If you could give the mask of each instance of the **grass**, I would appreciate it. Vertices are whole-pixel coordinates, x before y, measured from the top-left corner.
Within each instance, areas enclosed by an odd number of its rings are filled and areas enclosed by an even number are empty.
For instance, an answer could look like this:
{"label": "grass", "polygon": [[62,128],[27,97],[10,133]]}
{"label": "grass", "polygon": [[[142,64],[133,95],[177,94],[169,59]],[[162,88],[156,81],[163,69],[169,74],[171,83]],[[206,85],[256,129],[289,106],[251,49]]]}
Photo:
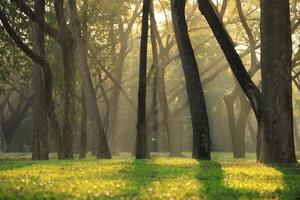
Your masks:
{"label": "grass", "polygon": [[17,155],[0,155],[3,158],[10,158],[10,156],[15,159],[4,159],[0,160],[0,199],[212,199],[295,199],[300,198],[300,165],[281,165],[267,166],[257,163],[253,160],[254,156],[250,154],[250,159],[240,160],[233,160],[230,154],[218,153],[213,154],[214,161],[198,161],[186,158],[175,159],[165,158],[155,158],[151,160],[139,160],[119,158],[111,160],[99,160],[91,159],[83,160],[61,161],[54,160],[48,161],[29,161],[27,155],[22,155],[22,160]]}

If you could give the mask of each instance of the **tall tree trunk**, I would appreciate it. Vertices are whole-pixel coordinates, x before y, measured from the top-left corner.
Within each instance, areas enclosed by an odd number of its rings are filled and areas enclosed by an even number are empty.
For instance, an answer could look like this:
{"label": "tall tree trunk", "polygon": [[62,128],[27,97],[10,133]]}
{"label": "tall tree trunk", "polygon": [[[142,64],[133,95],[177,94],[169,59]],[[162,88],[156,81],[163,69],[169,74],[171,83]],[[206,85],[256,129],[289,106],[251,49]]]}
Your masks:
{"label": "tall tree trunk", "polygon": [[[82,158],[86,158],[87,148],[87,111],[85,105],[85,98],[84,94],[83,83],[81,83],[82,92],[81,99],[81,114],[80,133],[80,154],[79,156],[82,160]],[[88,47],[88,4],[88,0],[84,0],[83,2],[82,11],[82,33],[83,35],[85,56],[87,57],[88,55],[87,51]]]}
{"label": "tall tree trunk", "polygon": [[[44,79],[44,74],[39,64],[34,64],[33,71],[32,70],[33,78],[33,89],[34,93],[33,108],[33,129],[32,152],[32,160],[47,160],[49,152],[48,147],[48,137],[47,114],[48,108],[47,106],[45,90],[45,85],[46,83]],[[38,25],[39,24],[34,23],[33,28],[33,38],[34,50],[36,54],[42,57],[45,57],[44,42],[44,37],[45,37],[43,28]],[[34,7],[36,12],[41,18],[45,17],[45,0],[35,0]]]}
{"label": "tall tree trunk", "polygon": [[56,142],[60,145],[59,159],[74,159],[73,144],[75,132],[75,123],[74,119],[75,113],[75,70],[76,72],[75,63],[75,50],[74,39],[71,34],[71,32],[67,25],[65,16],[64,11],[64,2],[61,0],[55,0],[54,4],[56,13],[56,17],[59,28],[60,33],[58,38],[58,42],[61,48],[63,56],[64,78],[64,109],[63,126],[62,130],[58,135]]}
{"label": "tall tree trunk", "polygon": [[75,75],[74,50],[73,45],[72,43],[67,45],[67,46],[63,48],[64,71],[64,113],[63,124],[62,135],[61,139],[63,144],[64,150],[62,153],[62,159],[74,159],[73,144],[75,133],[75,123],[74,119],[75,113]]}
{"label": "tall tree trunk", "polygon": [[106,136],[100,115],[98,108],[97,103],[95,92],[93,87],[91,78],[87,63],[87,59],[85,55],[84,42],[81,36],[81,32],[79,20],[77,12],[76,4],[76,0],[68,0],[70,18],[72,33],[75,39],[76,43],[76,51],[78,56],[80,73],[83,85],[86,104],[87,114],[88,118],[91,123],[92,130],[97,131],[99,136],[99,140],[97,150],[97,158],[101,158],[110,159],[112,154],[110,153]]}
{"label": "tall tree trunk", "polygon": [[293,129],[293,121],[291,75],[292,46],[289,1],[287,0],[261,0],[261,58],[262,78],[263,114],[263,127],[262,146],[260,158],[260,161],[264,163],[296,163]]}
{"label": "tall tree trunk", "polygon": [[185,18],[185,8],[186,0],[171,0],[171,8],[172,18],[175,35],[184,73],[189,102],[192,121],[193,131],[193,151],[192,156],[196,159],[201,159],[210,160],[210,143],[209,128],[207,112],[203,90],[201,80],[200,80],[198,68],[193,49],[189,38],[187,25]]}
{"label": "tall tree trunk", "polygon": [[147,143],[146,122],[146,88],[147,66],[147,55],[148,37],[148,33],[149,25],[148,23],[150,6],[150,0],[143,0],[143,9],[142,24],[141,41],[140,52],[139,75],[139,79],[138,102],[137,123],[136,128],[137,128],[136,151],[136,158],[139,159],[144,159],[149,157],[148,147]]}
{"label": "tall tree trunk", "polygon": [[[157,45],[155,29],[154,28],[156,25],[153,7],[153,0],[151,0],[150,11],[150,25],[152,53],[153,61],[153,71],[154,69],[153,76],[153,80],[152,99],[152,103],[151,107],[153,123],[154,123],[153,136],[152,136],[154,144],[153,145],[153,150],[157,152],[158,152],[158,137],[159,133],[158,128],[158,91],[159,71],[159,61]],[[149,131],[148,134],[150,133]],[[169,146],[171,145],[170,143]]]}

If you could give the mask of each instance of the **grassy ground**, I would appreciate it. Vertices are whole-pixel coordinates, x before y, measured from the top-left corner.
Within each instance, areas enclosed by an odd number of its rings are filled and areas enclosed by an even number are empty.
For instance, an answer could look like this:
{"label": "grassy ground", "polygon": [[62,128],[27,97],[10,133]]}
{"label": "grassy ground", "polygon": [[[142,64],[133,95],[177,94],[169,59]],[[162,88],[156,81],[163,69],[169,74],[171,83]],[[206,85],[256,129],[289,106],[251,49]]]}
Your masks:
{"label": "grassy ground", "polygon": [[218,153],[213,155],[214,161],[207,162],[194,160],[186,158],[179,159],[161,158],[155,158],[151,160],[144,160],[138,161],[131,159],[118,158],[113,160],[97,160],[93,159],[66,161],[59,161],[55,160],[34,162],[26,159],[29,155],[22,155],[22,159],[2,159],[5,158],[20,158],[20,155],[13,154],[9,155],[4,154],[0,155],[0,190],[0,199],[213,199],[295,199],[300,198],[300,165],[287,166],[267,166],[256,163],[253,159],[253,155],[247,160],[232,160],[230,154],[222,154]]}

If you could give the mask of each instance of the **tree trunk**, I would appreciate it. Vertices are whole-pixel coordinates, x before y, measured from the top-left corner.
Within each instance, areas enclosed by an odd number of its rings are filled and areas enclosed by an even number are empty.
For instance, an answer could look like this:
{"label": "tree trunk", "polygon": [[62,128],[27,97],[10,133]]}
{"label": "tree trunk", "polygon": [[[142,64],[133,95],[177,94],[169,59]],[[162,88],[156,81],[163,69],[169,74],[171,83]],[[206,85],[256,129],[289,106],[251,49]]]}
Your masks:
{"label": "tree trunk", "polygon": [[146,124],[146,88],[147,66],[147,55],[148,37],[148,33],[149,25],[148,23],[150,6],[150,0],[143,0],[143,7],[142,26],[141,41],[140,52],[139,75],[139,79],[138,102],[137,123],[136,128],[137,128],[136,151],[136,159],[142,159],[149,158],[149,154],[147,145],[148,139],[147,141]]}
{"label": "tree trunk", "polygon": [[[155,24],[156,25],[153,7],[153,0],[151,0],[150,11],[150,25],[152,53],[153,61],[153,71],[154,69],[153,76],[153,80],[152,99],[152,103],[151,108],[152,114],[151,118],[152,118],[154,126],[154,128],[152,132],[153,136],[152,135],[151,141],[153,141],[153,150],[157,152],[158,152],[158,134],[159,136],[158,127],[158,91],[159,71],[159,62],[157,44],[156,38],[156,34],[154,28]],[[148,134],[150,133],[148,130]],[[170,143],[169,146],[171,145]]]}
{"label": "tree trunk", "polygon": [[296,161],[293,130],[293,121],[291,75],[292,43],[291,38],[291,28],[290,19],[289,0],[261,0],[261,57],[262,79],[263,113],[263,131],[261,148],[260,161],[264,163],[295,163]]}
{"label": "tree trunk", "polygon": [[[81,114],[80,133],[80,149],[79,158],[84,159],[82,158],[86,158],[87,148],[87,111],[85,105],[85,98],[84,94],[83,83],[81,83],[82,94],[81,97]],[[85,56],[87,56],[88,42],[88,17],[88,0],[84,0],[83,2],[82,11],[82,26],[83,31],[82,31],[84,43],[86,45],[84,46]]]}
{"label": "tree trunk", "polygon": [[84,41],[82,40],[79,20],[77,12],[76,4],[76,0],[68,0],[69,6],[69,11],[72,33],[76,42],[76,50],[79,62],[79,68],[84,90],[84,93],[88,119],[91,123],[92,130],[97,131],[99,137],[99,141],[97,149],[97,158],[101,158],[110,159],[112,154],[110,153],[106,136],[98,108],[96,98],[95,92],[93,87],[91,78],[87,63],[87,60],[85,54],[84,45]]}
{"label": "tree trunk", "polygon": [[73,144],[75,133],[75,124],[74,120],[75,112],[75,75],[74,50],[73,43],[69,43],[61,50],[63,50],[64,72],[64,111],[63,126],[61,138],[64,149],[62,153],[62,159],[74,159]]}
{"label": "tree trunk", "polygon": [[79,157],[82,158],[86,158],[87,148],[87,114],[85,106],[85,101],[83,92],[82,90],[81,107],[81,124],[80,128],[81,132],[80,139],[80,153]]}
{"label": "tree trunk", "polygon": [[[44,79],[44,74],[42,68],[38,64],[34,64],[33,71],[32,70],[33,78],[32,82],[34,94],[33,105],[33,129],[32,152],[32,160],[48,160],[48,134],[47,117],[47,113],[48,109],[45,91],[45,84],[47,84]],[[33,38],[34,50],[36,54],[42,57],[45,57],[44,42],[44,30],[38,24],[34,23],[33,28]],[[35,0],[35,11],[41,18],[45,17],[45,0]]]}
{"label": "tree trunk", "polygon": [[196,159],[201,159],[210,160],[210,143],[209,128],[207,112],[203,90],[200,78],[197,64],[192,46],[189,38],[187,25],[185,18],[185,6],[186,0],[171,0],[171,8],[172,18],[175,35],[184,73],[189,102],[192,121],[193,131],[193,151],[192,156]]}

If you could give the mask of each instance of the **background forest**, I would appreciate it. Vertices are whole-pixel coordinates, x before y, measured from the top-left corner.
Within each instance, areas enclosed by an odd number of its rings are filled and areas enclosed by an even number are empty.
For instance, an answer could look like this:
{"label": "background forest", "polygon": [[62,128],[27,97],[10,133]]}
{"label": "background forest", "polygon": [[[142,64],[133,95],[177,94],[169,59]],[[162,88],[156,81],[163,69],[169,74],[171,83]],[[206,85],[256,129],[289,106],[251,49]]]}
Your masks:
{"label": "background forest", "polygon": [[[54,38],[45,32],[45,53],[52,75],[53,108],[57,119],[57,125],[47,124],[47,120],[32,111],[32,106],[39,102],[33,101],[33,96],[43,85],[38,67],[32,67],[32,61],[16,46],[3,27],[0,27],[1,58],[1,149],[6,152],[20,151],[24,152],[33,150],[32,129],[38,125],[48,133],[50,151],[55,151],[55,133],[57,128],[72,147],[74,153],[89,151],[96,153],[96,133],[92,132],[88,123],[77,62],[71,57],[74,52],[74,44],[68,44],[70,32],[64,33],[63,27],[59,28],[59,18],[55,12],[55,4],[47,0],[45,18],[48,26],[60,31],[61,38]],[[121,152],[133,152],[135,146],[136,128],[140,38],[142,1],[104,1],[84,0],[77,3],[83,38],[86,42],[87,60],[97,100],[99,110],[112,154],[117,155]],[[188,25],[190,38],[195,52],[204,91],[208,112],[212,151],[234,151],[235,157],[245,157],[245,151],[255,152],[257,125],[251,107],[235,79],[226,60],[205,19],[198,10],[196,1],[188,1],[186,7],[186,20]],[[160,73],[156,72],[151,43],[149,39],[148,51],[147,94],[147,124],[149,149],[153,152],[170,152],[168,133],[177,140],[173,148],[174,153],[192,151],[192,128],[184,77],[174,36],[169,1],[154,1],[155,24],[150,26],[157,39]],[[254,0],[234,1],[217,1],[213,2],[234,43],[235,48],[240,55],[246,68],[253,71],[252,76],[255,84],[260,85],[260,10],[259,1]],[[300,4],[295,0],[290,2],[290,6],[293,46],[293,58],[292,63],[294,122],[296,149],[299,149],[299,133],[298,128],[300,99],[299,92],[299,54],[299,20]],[[9,14],[9,22],[23,41],[30,47],[34,47],[32,17],[27,17],[18,7],[23,5],[17,1],[8,2],[4,1],[1,5],[5,12]],[[33,7],[33,2],[28,1],[25,5]],[[66,8],[63,15],[69,16]]]}

